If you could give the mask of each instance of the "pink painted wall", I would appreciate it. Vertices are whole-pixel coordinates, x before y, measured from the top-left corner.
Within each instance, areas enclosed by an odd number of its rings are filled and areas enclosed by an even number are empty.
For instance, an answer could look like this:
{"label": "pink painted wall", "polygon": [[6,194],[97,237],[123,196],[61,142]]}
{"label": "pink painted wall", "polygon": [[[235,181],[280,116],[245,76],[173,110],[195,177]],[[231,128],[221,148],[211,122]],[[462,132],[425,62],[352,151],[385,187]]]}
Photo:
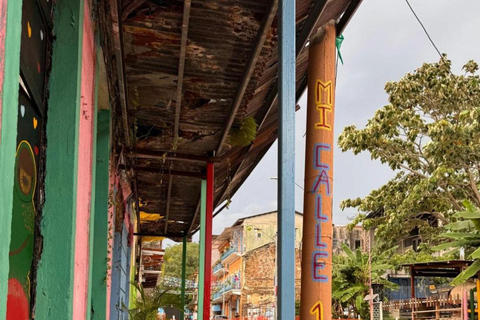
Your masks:
{"label": "pink painted wall", "polygon": [[[107,283],[106,314],[106,320],[110,319],[110,313],[111,291],[111,284],[112,280],[111,278],[112,274],[111,274],[113,263],[113,256],[114,234],[113,205],[109,205],[108,216],[108,223],[109,227],[108,232],[108,254]],[[114,195],[114,187],[117,183],[117,178],[114,172],[114,170],[111,165],[110,169],[109,184],[109,194]]]}
{"label": "pink painted wall", "polygon": [[92,181],[94,126],[94,103],[95,99],[94,95],[95,65],[95,52],[93,36],[93,30],[88,5],[88,1],[85,1],[84,14],[82,67],[80,116],[79,129],[78,164],[77,183],[77,206],[75,244],[74,290],[73,299],[74,303],[73,308],[73,319],[86,319],[89,272],[89,233],[91,202]]}
{"label": "pink painted wall", "polygon": [[6,24],[6,20],[7,0],[0,0],[0,144],[1,140],[2,116],[2,108],[3,92],[4,70],[5,45]]}

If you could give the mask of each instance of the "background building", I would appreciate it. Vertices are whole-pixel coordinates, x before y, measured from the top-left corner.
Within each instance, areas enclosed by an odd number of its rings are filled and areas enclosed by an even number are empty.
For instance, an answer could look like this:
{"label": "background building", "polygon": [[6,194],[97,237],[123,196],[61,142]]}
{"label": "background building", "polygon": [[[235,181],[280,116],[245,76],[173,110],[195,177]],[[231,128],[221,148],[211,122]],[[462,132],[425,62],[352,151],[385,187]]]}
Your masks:
{"label": "background building", "polygon": [[[218,253],[220,258],[213,262],[212,308],[213,314],[222,314],[232,318],[238,315],[243,318],[251,316],[273,316],[275,301],[275,275],[277,220],[277,212],[273,211],[239,219],[232,226],[225,229],[213,242],[213,256]],[[299,300],[300,272],[300,264],[303,218],[302,214],[297,212],[295,220],[296,240],[296,295]]]}

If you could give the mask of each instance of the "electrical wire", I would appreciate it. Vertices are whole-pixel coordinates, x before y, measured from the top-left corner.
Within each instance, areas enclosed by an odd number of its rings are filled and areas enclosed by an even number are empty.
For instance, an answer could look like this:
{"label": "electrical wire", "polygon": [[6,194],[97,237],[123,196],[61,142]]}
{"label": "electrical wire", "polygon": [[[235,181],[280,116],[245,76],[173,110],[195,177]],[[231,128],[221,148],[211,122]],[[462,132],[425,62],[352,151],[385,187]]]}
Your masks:
{"label": "electrical wire", "polygon": [[435,49],[442,60],[444,60],[444,58],[443,56],[434,42],[423,24],[420,19],[411,5],[408,0],[405,0],[405,1],[413,14],[421,26],[429,40]]}

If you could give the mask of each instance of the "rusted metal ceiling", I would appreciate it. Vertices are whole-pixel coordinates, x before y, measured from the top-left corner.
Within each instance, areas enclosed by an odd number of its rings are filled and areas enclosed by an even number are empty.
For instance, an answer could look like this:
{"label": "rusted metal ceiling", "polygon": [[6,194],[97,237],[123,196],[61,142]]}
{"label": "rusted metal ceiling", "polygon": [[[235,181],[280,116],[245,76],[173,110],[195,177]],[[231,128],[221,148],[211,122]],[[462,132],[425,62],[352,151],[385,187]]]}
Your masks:
{"label": "rusted metal ceiling", "polygon": [[[113,39],[104,39],[106,60],[110,75],[110,90],[117,92],[119,97],[113,104],[117,143],[123,168],[129,172],[142,212],[158,215],[158,221],[141,221],[141,234],[178,237],[186,233],[190,236],[199,224],[200,181],[205,175],[206,161],[215,161],[215,207],[233,195],[277,138],[277,75],[278,49],[276,8],[278,0],[184,0],[110,0],[99,12],[104,32]],[[350,17],[341,17],[346,10],[353,14],[360,0],[296,0],[297,34],[297,98],[304,91],[309,51],[304,49],[310,34],[331,19],[339,20],[343,30]],[[232,148],[228,138],[231,128],[237,128],[246,117],[253,117],[259,126],[257,137],[251,145],[241,148]]]}

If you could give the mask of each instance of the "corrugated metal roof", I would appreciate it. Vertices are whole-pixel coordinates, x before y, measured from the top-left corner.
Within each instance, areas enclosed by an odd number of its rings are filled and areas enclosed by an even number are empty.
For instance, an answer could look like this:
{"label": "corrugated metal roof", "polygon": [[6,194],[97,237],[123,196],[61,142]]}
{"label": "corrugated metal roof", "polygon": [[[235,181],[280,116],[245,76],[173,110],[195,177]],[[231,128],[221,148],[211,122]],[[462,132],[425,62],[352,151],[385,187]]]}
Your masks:
{"label": "corrugated metal roof", "polygon": [[[226,139],[221,154],[214,155],[213,151],[218,149],[232,109],[248,64],[273,1],[235,0],[191,0],[185,51],[183,81],[179,84],[179,67],[182,63],[182,22],[184,18],[184,2],[160,0],[120,0],[119,20],[115,12],[116,0],[110,0],[112,10],[104,9],[103,25],[112,23],[111,35],[124,41],[105,40],[111,45],[110,70],[118,73],[110,77],[118,86],[110,85],[121,94],[122,75],[126,84],[124,102],[118,98],[116,103],[126,103],[128,128],[133,143],[123,141],[120,150],[126,156],[125,167],[132,170],[142,212],[159,214],[159,221],[141,221],[141,233],[153,234],[173,236],[193,231],[199,223],[198,204],[200,193],[200,178],[205,175],[206,162],[200,160],[215,157],[215,206],[232,196],[257,164],[277,137],[277,105],[271,102],[276,92],[278,52],[278,32],[276,16],[265,32],[265,38],[238,110],[234,115],[233,128],[238,127],[245,117],[253,117],[258,124],[263,123],[252,145],[241,148],[232,148]],[[333,0],[328,2],[316,25],[307,27],[313,30],[333,19],[339,19],[350,3],[350,0]],[[314,5],[322,0],[296,0],[297,34],[300,34]],[[297,57],[297,89],[302,92],[301,83],[306,76],[309,50],[302,50]],[[181,87],[180,115],[177,140],[175,121],[177,89]],[[114,110],[116,114],[116,132],[123,130],[121,108],[117,106]],[[120,51],[123,55],[123,66],[114,67]],[[197,160],[187,160],[192,156]]]}

